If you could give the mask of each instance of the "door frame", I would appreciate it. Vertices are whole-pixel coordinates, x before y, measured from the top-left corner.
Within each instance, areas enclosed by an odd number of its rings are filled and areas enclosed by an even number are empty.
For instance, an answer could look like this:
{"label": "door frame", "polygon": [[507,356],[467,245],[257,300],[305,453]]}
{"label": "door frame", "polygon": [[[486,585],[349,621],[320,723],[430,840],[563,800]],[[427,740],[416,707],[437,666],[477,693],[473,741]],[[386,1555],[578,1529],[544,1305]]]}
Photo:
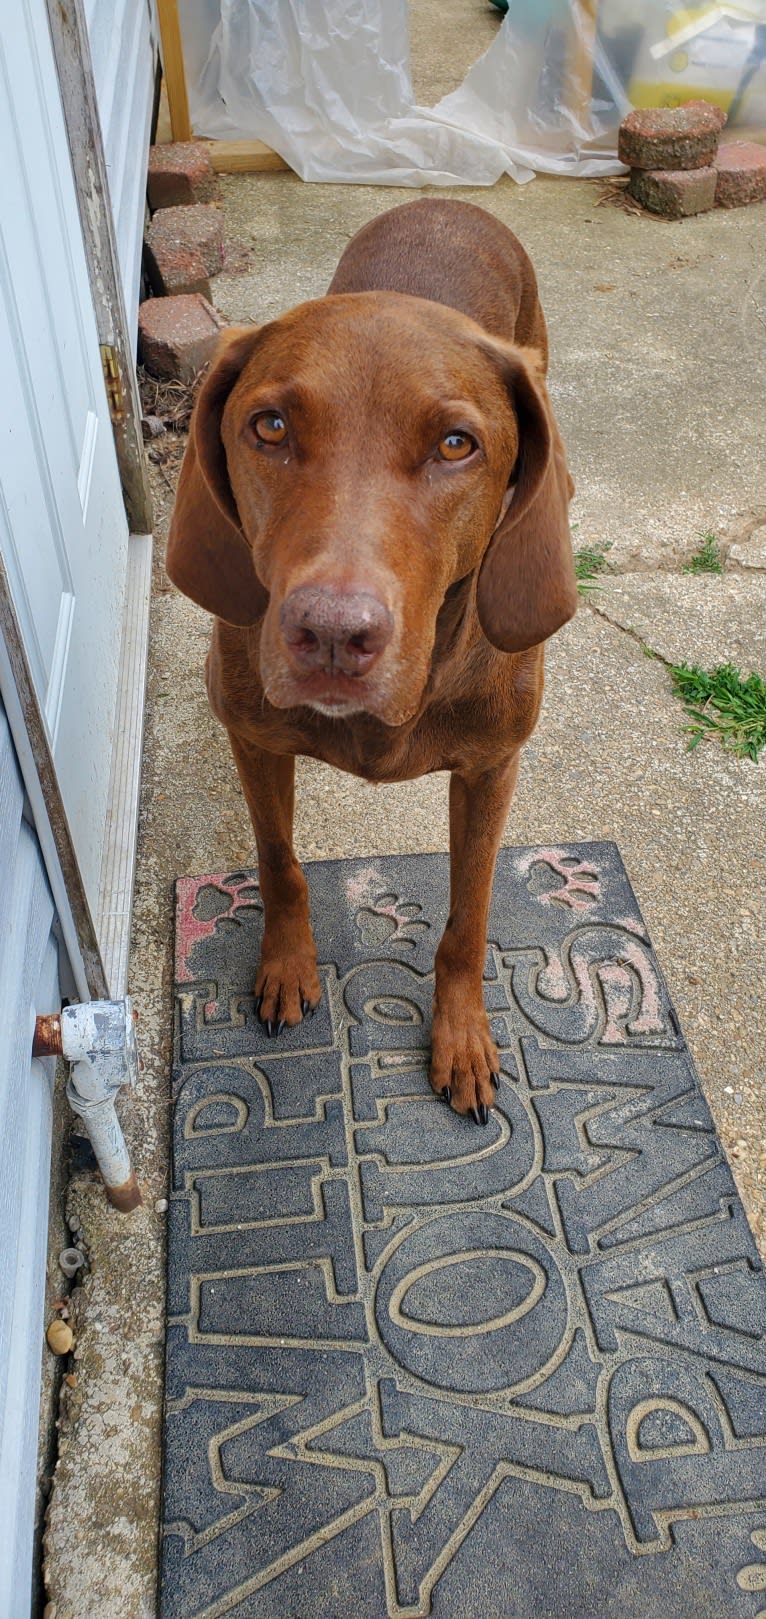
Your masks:
{"label": "door frame", "polygon": [[130,534],[149,534],[153,526],[152,504],[144,453],[140,406],[130,332],[122,286],[106,163],[83,0],[45,0],[70,150],[79,213],[121,482]]}

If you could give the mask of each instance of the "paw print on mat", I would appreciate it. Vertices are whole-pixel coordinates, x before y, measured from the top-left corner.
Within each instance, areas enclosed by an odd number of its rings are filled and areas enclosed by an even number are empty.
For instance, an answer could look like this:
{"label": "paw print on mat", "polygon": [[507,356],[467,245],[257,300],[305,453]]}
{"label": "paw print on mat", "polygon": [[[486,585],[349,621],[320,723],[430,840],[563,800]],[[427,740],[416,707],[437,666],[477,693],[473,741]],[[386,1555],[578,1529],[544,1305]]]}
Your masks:
{"label": "paw print on mat", "polygon": [[429,924],[422,919],[422,907],[414,902],[401,903],[398,896],[392,893],[383,893],[357,911],[355,917],[356,925],[363,943],[370,948],[379,949],[389,943],[403,944],[414,950],[416,942],[412,932],[416,929],[427,929]]}
{"label": "paw print on mat", "polygon": [[528,892],[544,904],[562,905],[576,912],[587,911],[598,905],[601,897],[599,874],[593,866],[558,849],[539,849],[519,863],[522,875],[526,876]]}
{"label": "paw print on mat", "polygon": [[190,966],[190,956],[195,944],[221,928],[241,926],[241,921],[250,919],[254,913],[262,911],[259,887],[252,873],[237,871],[199,879],[191,878],[180,879],[177,885],[176,977],[178,983],[190,982],[193,976]]}

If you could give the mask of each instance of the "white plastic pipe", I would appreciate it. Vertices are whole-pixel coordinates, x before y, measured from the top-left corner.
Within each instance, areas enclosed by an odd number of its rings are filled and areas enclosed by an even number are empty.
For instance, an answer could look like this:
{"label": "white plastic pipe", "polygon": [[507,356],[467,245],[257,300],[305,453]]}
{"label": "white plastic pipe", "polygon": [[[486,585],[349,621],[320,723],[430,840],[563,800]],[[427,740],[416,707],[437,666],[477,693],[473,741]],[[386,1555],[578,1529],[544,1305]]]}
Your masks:
{"label": "white plastic pipe", "polygon": [[115,1207],[126,1212],[140,1204],[141,1196],[115,1109],[115,1095],[124,1084],[134,1086],[137,1078],[138,1062],[134,1014],[130,997],[117,1001],[93,1001],[74,1004],[64,1008],[58,1016],[37,1019],[34,1054],[62,1054],[71,1065],[66,1094],[71,1107],[83,1121],[101,1172],[109,1199]]}

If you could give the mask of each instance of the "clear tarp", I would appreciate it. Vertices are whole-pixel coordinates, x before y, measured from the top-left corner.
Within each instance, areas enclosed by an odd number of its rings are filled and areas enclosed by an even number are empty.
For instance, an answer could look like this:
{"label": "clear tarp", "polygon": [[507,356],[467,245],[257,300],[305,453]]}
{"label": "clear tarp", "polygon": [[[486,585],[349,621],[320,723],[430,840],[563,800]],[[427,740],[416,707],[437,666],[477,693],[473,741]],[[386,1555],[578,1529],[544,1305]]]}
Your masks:
{"label": "clear tarp", "polygon": [[619,122],[631,106],[672,105],[701,96],[728,109],[732,126],[766,126],[766,0],[681,5],[672,0],[562,0],[513,0],[492,44],[468,72],[460,88],[429,109],[415,104],[410,74],[406,0],[183,0],[180,11],[192,124],[197,134],[224,139],[260,139],[277,151],[304,180],[396,185],[491,185],[505,172],[521,183],[539,172],[591,177],[621,172],[615,152]]}

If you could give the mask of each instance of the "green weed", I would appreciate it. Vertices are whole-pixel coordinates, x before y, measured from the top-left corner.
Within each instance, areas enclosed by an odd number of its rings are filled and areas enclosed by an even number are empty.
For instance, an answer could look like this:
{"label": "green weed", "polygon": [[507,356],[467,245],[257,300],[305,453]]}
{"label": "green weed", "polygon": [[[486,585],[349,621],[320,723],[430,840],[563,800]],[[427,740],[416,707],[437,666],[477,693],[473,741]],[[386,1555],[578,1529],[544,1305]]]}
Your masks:
{"label": "green weed", "polygon": [[693,554],[689,561],[683,568],[683,573],[698,575],[704,573],[721,574],[723,570],[723,557],[717,536],[710,531],[701,535],[701,545],[699,550]]}
{"label": "green weed", "polygon": [[684,662],[677,666],[669,666],[675,690],[683,702],[687,714],[692,722],[686,729],[689,735],[689,746],[692,750],[705,738],[718,737],[724,747],[741,757],[757,761],[761,751],[766,745],[766,681],[753,672],[745,680],[730,662],[708,672]]}
{"label": "green weed", "polygon": [[611,542],[597,542],[574,551],[574,558],[578,592],[585,597],[599,590],[598,576],[607,566],[606,554],[611,548]]}

